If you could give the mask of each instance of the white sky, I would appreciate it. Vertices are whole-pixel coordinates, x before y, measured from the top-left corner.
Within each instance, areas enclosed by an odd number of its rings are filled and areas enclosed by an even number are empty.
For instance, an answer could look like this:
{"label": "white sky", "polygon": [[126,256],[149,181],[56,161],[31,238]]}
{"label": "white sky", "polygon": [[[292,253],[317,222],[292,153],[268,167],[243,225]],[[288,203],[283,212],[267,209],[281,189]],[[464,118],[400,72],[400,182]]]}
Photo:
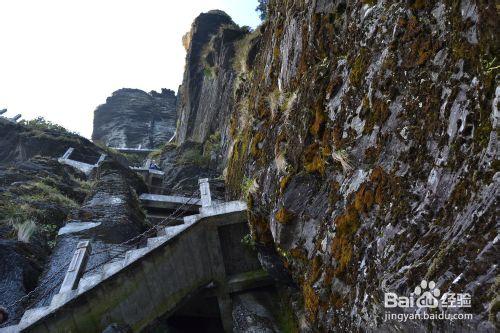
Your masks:
{"label": "white sky", "polygon": [[213,9],[225,10],[239,25],[255,26],[259,23],[258,14],[254,11],[258,0],[19,0],[0,0],[0,109],[8,108],[7,116],[22,114],[24,120],[41,116],[89,138],[92,133],[93,110],[116,90],[124,87],[141,89],[147,91],[169,88],[177,92],[184,71],[185,53],[181,41],[182,35],[189,30],[191,23],[198,14]]}

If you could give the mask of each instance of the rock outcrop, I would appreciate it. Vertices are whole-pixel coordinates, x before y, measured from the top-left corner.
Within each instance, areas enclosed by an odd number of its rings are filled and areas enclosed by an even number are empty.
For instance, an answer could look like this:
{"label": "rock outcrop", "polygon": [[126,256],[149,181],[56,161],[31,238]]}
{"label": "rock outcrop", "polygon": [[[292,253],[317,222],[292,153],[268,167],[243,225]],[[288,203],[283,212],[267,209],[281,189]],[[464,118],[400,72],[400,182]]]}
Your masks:
{"label": "rock outcrop", "polygon": [[185,45],[187,49],[186,64],[183,82],[179,90],[178,113],[179,121],[177,137],[177,142],[182,144],[186,141],[191,141],[203,143],[213,134],[218,133],[222,136],[221,142],[226,142],[227,133],[231,113],[234,108],[233,101],[234,86],[237,79],[234,62],[235,51],[243,37],[248,34],[248,30],[241,28],[235,24],[227,14],[221,11],[211,11],[198,16],[193,23],[190,32],[184,37]]}
{"label": "rock outcrop", "polygon": [[13,123],[4,119],[0,119],[0,287],[0,305],[7,308],[9,315],[9,323],[15,323],[29,303],[28,299],[15,303],[38,285],[38,280],[55,245],[55,240],[58,230],[64,223],[68,215],[82,203],[90,190],[90,184],[84,174],[68,166],[58,163],[57,159],[70,147],[78,149],[81,155],[96,161],[102,151],[87,140],[70,133]]}
{"label": "rock outcrop", "polygon": [[20,162],[24,162],[37,155],[55,158],[62,156],[69,147],[78,148],[79,154],[91,159],[95,158],[94,164],[101,154],[102,150],[98,148],[88,140],[75,134],[65,131],[43,128],[38,125],[26,125],[11,122],[6,119],[0,118],[0,165],[11,165]]}
{"label": "rock outcrop", "polygon": [[[40,281],[40,287],[37,294],[37,307],[50,304],[50,300],[59,290],[66,272],[65,268],[71,260],[74,252],[79,241],[86,240],[91,241],[92,251],[87,266],[87,270],[91,271],[116,258],[118,249],[124,252],[127,247],[120,249],[115,245],[125,242],[138,235],[146,229],[147,225],[144,214],[139,204],[138,195],[147,192],[147,188],[142,179],[135,172],[110,159],[101,164],[94,175],[89,193],[80,207],[72,211],[67,218],[64,231],[59,233],[55,241],[55,245]],[[81,224],[86,224],[90,227],[81,228]]]}
{"label": "rock outcrop", "polygon": [[174,92],[164,88],[160,93],[153,91],[149,93],[136,89],[121,89],[114,92],[111,97],[107,98],[106,103],[97,107],[94,113],[94,124],[92,140],[110,147],[123,148],[146,148],[153,149],[168,141],[174,135],[176,124],[176,97]]}
{"label": "rock outcrop", "polygon": [[[178,141],[192,140],[204,145],[210,135],[219,134],[226,183],[231,197],[246,197],[250,208],[252,236],[259,246],[266,249],[267,266],[280,267],[272,258],[280,258],[300,289],[300,307],[295,307],[302,331],[439,330],[494,331],[499,325],[497,252],[499,227],[495,212],[495,200],[499,193],[497,146],[499,88],[498,75],[498,13],[494,3],[468,0],[456,1],[320,1],[289,1],[285,7],[281,1],[270,1],[267,21],[253,33],[240,32],[225,15],[217,12],[200,15],[186,39],[189,47],[184,81],[180,91]],[[471,308],[441,308],[446,313],[473,314],[470,320],[402,321],[395,319],[385,320],[384,294],[390,292],[409,297],[422,280],[433,281],[441,293],[468,293],[471,297]],[[415,314],[416,307],[398,308],[400,313]]]}

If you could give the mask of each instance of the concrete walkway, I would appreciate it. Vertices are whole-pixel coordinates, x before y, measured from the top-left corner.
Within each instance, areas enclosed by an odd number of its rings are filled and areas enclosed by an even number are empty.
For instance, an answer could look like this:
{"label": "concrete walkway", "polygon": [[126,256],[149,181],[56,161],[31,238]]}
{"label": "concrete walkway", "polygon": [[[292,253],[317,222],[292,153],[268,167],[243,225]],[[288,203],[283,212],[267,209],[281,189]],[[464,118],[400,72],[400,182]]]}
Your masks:
{"label": "concrete walkway", "polygon": [[103,162],[106,157],[105,153],[101,155],[95,164],[91,164],[75,160],[74,160],[70,158],[74,151],[74,148],[70,147],[65,153],[63,156],[58,159],[59,163],[68,165],[73,167],[83,172],[87,175],[91,173],[93,169],[97,167]]}
{"label": "concrete walkway", "polygon": [[148,208],[155,208],[173,210],[183,207],[182,208],[184,211],[197,212],[201,205],[201,200],[198,198],[194,198],[179,196],[175,196],[152,194],[142,194],[139,198],[143,207]]}
{"label": "concrete walkway", "polygon": [[155,151],[154,149],[140,148],[136,148],[124,147],[120,148],[114,147],[110,147],[110,148],[125,154],[138,154],[147,155]]}
{"label": "concrete walkway", "polygon": [[[222,239],[240,238],[240,234],[230,234],[235,226],[246,226],[246,203],[236,201],[202,207],[197,215],[185,216],[183,224],[166,228],[156,237],[147,239],[147,247],[128,251],[124,259],[104,265],[99,272],[85,275],[79,279],[78,273],[85,264],[84,257],[88,250],[82,245],[75,254],[67,274],[68,283],[62,287],[60,293],[54,296],[50,305],[26,311],[18,326],[9,328],[11,331],[34,332],[99,332],[112,323],[123,323],[131,326],[134,332],[139,331],[157,318],[172,315],[185,300],[202,291],[212,290],[218,298],[220,311],[225,330],[229,332],[232,328],[232,311],[230,294],[244,290],[270,284],[270,278],[258,267],[244,267],[238,270],[234,268],[245,258],[238,258],[233,255],[238,252],[233,244],[228,244]],[[237,239],[236,244],[244,245]]]}

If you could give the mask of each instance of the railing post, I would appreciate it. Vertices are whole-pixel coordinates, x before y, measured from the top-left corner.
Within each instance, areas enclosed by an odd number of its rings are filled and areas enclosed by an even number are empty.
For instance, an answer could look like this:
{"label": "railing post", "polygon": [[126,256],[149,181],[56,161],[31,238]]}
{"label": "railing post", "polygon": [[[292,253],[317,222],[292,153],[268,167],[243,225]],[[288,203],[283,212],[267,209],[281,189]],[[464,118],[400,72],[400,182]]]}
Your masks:
{"label": "railing post", "polygon": [[104,161],[107,156],[106,154],[101,154],[99,159],[96,163],[95,166],[97,167]]}
{"label": "railing post", "polygon": [[84,271],[87,264],[88,259],[90,255],[91,251],[90,241],[80,241],[77,246],[77,248],[73,256],[69,266],[63,282],[61,286],[60,293],[68,292],[77,288],[80,279]]}
{"label": "railing post", "polygon": [[202,207],[212,206],[210,205],[212,204],[211,197],[210,188],[208,180],[208,178],[202,178],[204,179],[199,179],[200,192],[201,198]]}
{"label": "railing post", "polygon": [[60,159],[64,160],[68,159],[71,154],[73,153],[74,149],[75,148],[70,147]]}
{"label": "railing post", "polygon": [[9,119],[13,122],[17,122],[22,116],[21,114],[17,114],[17,115]]}

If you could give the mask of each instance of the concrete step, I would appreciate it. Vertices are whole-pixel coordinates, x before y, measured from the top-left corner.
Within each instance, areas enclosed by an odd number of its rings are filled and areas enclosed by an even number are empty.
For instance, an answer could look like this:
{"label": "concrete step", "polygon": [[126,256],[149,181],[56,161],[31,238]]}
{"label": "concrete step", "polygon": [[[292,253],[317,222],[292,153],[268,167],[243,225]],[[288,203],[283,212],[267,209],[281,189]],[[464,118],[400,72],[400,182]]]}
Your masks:
{"label": "concrete step", "polygon": [[[175,227],[182,226],[184,225],[183,221],[183,219],[181,223],[177,223],[172,225],[162,226],[158,226],[157,231],[157,236],[167,236],[167,232],[166,229],[169,228]],[[172,231],[169,231],[168,234],[171,235]],[[170,230],[174,230],[176,229],[172,229]]]}
{"label": "concrete step", "polygon": [[193,211],[197,212],[201,204],[200,198],[192,198],[180,196],[158,195],[157,194],[145,193],[140,196],[140,200],[142,205],[147,208],[163,209],[167,209],[174,210],[180,207],[183,207],[182,210],[187,211]]}
{"label": "concrete step", "polygon": [[102,271],[103,273],[103,277],[106,278],[114,274],[120,270],[124,267],[124,261],[122,260],[118,260],[120,261],[116,261],[105,264]]}
{"label": "concrete step", "polygon": [[103,280],[103,274],[101,273],[97,273],[95,274],[91,274],[87,276],[84,276],[80,281],[78,287],[78,292],[79,294],[85,292],[85,291],[90,289],[99,283]]}
{"label": "concrete step", "polygon": [[55,294],[52,298],[50,305],[50,310],[60,307],[66,303],[75,296],[76,296],[77,292],[76,290],[71,290],[71,291]]}
{"label": "concrete step", "polygon": [[176,235],[189,227],[189,225],[183,224],[181,225],[175,226],[171,226],[165,227],[164,232],[165,230],[165,237],[170,238]]}
{"label": "concrete step", "polygon": [[155,225],[161,223],[166,223],[170,225],[178,225],[183,223],[183,218],[168,218],[169,214],[163,215],[159,215],[147,214],[147,218],[151,223]]}
{"label": "concrete step", "polygon": [[32,323],[43,317],[50,311],[50,307],[48,306],[43,306],[45,307],[41,307],[30,309],[25,311],[18,326],[20,327],[20,328],[29,326]]}
{"label": "concrete step", "polygon": [[169,239],[169,237],[161,236],[158,237],[148,238],[147,242],[147,246],[150,248],[154,248],[159,246],[164,243]]}
{"label": "concrete step", "polygon": [[125,256],[124,265],[125,266],[126,266],[142,257],[143,256],[150,251],[150,248],[146,247],[138,249],[136,249],[127,251]]}

